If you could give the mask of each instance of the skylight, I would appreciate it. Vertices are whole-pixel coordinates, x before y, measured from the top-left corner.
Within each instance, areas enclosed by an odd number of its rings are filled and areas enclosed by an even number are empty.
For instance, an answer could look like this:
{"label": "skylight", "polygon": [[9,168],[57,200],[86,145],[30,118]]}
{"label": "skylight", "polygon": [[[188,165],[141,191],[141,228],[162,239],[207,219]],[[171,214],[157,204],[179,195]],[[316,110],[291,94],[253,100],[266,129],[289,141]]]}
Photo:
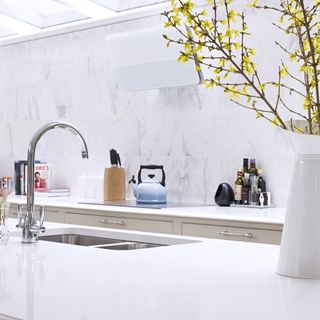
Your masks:
{"label": "skylight", "polygon": [[136,17],[141,17],[159,13],[169,5],[169,0],[0,0],[0,45],[19,42],[61,33],[70,32],[86,28],[90,28],[107,24],[111,21],[113,23],[122,21]]}
{"label": "skylight", "polygon": [[167,1],[168,0],[91,0],[94,2],[112,10],[116,11],[120,11],[127,10],[135,8],[149,5]]}
{"label": "skylight", "polygon": [[44,28],[69,22],[80,20],[88,17],[77,11],[71,7],[60,2],[61,1],[47,0],[4,0],[0,2],[0,12],[14,18],[30,24],[40,28]]}
{"label": "skylight", "polygon": [[0,38],[16,34],[14,31],[7,29],[7,28],[0,25]]}

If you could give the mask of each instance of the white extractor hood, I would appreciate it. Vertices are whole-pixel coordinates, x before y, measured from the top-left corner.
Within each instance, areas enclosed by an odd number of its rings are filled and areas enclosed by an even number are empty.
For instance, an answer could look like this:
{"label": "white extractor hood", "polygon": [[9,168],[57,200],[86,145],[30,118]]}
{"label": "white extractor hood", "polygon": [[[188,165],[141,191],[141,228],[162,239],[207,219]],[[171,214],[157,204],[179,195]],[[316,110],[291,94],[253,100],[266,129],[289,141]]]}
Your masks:
{"label": "white extractor hood", "polygon": [[149,27],[140,29],[113,34],[107,37],[107,46],[112,64],[118,79],[119,85],[124,89],[128,91],[136,91],[165,88],[182,87],[201,84],[203,80],[202,72],[194,70],[197,68],[195,62],[191,60],[186,63],[179,63],[177,60],[180,50],[180,46],[172,45],[167,49],[166,42],[163,37],[164,32],[171,38],[175,38],[179,37],[178,32],[172,29],[168,30],[160,27]]}

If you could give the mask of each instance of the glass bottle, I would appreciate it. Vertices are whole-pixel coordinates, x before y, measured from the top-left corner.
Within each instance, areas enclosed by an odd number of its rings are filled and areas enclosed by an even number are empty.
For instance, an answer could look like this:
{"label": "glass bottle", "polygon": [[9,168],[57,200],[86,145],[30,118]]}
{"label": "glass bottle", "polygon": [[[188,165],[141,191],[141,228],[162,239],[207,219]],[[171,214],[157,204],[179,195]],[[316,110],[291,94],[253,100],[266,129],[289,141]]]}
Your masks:
{"label": "glass bottle", "polygon": [[241,201],[242,195],[242,190],[244,182],[243,179],[243,174],[242,169],[239,169],[237,173],[237,178],[235,182],[234,193],[234,199],[235,197],[234,203],[236,204],[240,204],[243,202]]}
{"label": "glass bottle", "polygon": [[262,169],[258,169],[258,188],[260,192],[266,192],[266,182],[263,177],[262,174],[263,174]]}
{"label": "glass bottle", "polygon": [[250,201],[250,186],[249,177],[250,177],[249,173],[244,173],[244,178],[243,180],[244,182],[242,190],[242,194],[241,201],[242,205],[249,205]]}
{"label": "glass bottle", "polygon": [[248,158],[244,158],[243,161],[243,174],[249,173],[249,160]]}
{"label": "glass bottle", "polygon": [[252,174],[250,177],[250,188],[251,186],[250,193],[251,194],[250,201],[250,205],[259,205],[259,198],[260,194],[258,190],[258,177]]}
{"label": "glass bottle", "polygon": [[256,177],[258,173],[256,167],[255,159],[250,159],[250,171],[249,169],[250,176],[255,175]]}

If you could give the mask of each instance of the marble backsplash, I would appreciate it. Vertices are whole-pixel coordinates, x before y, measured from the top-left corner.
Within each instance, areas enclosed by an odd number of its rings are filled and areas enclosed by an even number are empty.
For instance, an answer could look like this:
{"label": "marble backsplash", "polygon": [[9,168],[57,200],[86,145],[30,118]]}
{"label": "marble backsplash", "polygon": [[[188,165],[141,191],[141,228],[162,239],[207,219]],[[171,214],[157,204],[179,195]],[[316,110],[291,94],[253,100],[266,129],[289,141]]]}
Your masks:
{"label": "marble backsplash", "polygon": [[[79,194],[78,176],[102,175],[105,166],[109,165],[108,150],[115,147],[122,157],[128,180],[133,174],[137,174],[140,164],[164,164],[167,176],[168,196],[170,200],[190,202],[212,203],[215,191],[220,182],[234,183],[237,169],[242,166],[242,157],[257,158],[258,167],[263,167],[268,189],[272,192],[274,202],[279,206],[285,206],[290,180],[294,154],[284,132],[261,120],[256,120],[254,114],[231,104],[222,92],[207,90],[201,86],[172,89],[151,90],[132,93],[124,91],[119,87],[108,58],[105,37],[109,34],[163,23],[159,17],[152,17],[21,43],[0,48],[0,95],[1,107],[0,130],[1,138],[0,175],[13,175],[13,160],[26,158],[28,142],[36,129],[47,122],[57,120],[69,121],[78,127],[86,139],[89,147],[90,160],[81,160],[79,147],[73,136],[63,130],[48,132],[39,143],[36,158],[52,163],[52,179],[55,187],[71,186],[73,196]],[[270,59],[277,57],[277,53],[270,51],[265,39],[257,47],[263,52],[269,52],[259,57],[261,63],[269,69]],[[127,197],[132,197],[129,189]]]}

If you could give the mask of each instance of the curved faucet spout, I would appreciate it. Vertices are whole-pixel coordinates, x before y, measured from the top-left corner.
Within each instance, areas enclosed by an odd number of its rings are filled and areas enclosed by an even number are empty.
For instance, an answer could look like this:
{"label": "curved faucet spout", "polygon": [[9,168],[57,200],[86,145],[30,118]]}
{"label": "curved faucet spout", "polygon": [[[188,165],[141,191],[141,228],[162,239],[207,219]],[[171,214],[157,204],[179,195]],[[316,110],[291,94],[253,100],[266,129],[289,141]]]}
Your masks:
{"label": "curved faucet spout", "polygon": [[40,139],[47,131],[58,128],[65,129],[69,131],[76,136],[81,148],[81,154],[82,158],[88,158],[88,150],[87,145],[83,137],[77,128],[70,124],[66,122],[60,121],[49,123],[40,128],[34,135],[31,140],[28,149],[28,158],[27,191],[27,210],[24,223],[23,230],[23,234],[22,241],[27,243],[31,242],[35,242],[38,240],[39,228],[37,228],[35,216],[34,211],[34,173],[35,153],[37,144]]}

